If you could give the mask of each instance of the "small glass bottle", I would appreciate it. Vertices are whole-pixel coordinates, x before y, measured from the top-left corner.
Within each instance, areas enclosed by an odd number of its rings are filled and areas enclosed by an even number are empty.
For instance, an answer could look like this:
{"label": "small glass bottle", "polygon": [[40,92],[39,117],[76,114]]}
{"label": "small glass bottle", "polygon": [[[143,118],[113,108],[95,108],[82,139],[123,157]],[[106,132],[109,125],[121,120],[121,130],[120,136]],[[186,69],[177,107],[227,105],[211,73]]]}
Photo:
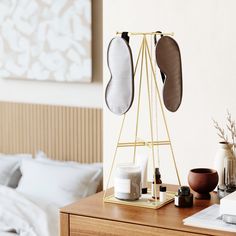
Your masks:
{"label": "small glass bottle", "polygon": [[224,183],[228,191],[231,190],[233,190],[229,192],[232,192],[236,190],[236,159],[233,154],[232,152],[231,155],[229,155],[225,156],[224,161]]}
{"label": "small glass bottle", "polygon": [[220,199],[233,192],[236,190],[236,157],[235,157],[232,144],[226,142],[222,142],[224,149],[224,155],[222,167],[222,181],[219,181],[219,184],[217,188],[218,195]]}
{"label": "small glass bottle", "polygon": [[187,186],[181,186],[178,188],[178,192],[175,196],[175,200],[174,202],[176,207],[185,208],[194,206],[193,205],[193,195],[194,194],[190,193],[190,188]]}
{"label": "small glass bottle", "polygon": [[164,186],[160,186],[160,202],[162,202],[166,201],[166,187]]}
{"label": "small glass bottle", "polygon": [[[152,198],[156,199],[155,198],[156,196],[158,200],[159,199],[160,185],[162,184],[160,170],[159,172],[159,168],[155,168],[155,175],[153,179],[152,186],[151,191],[152,189]],[[155,184],[155,179],[156,181],[156,187]],[[156,190],[156,195],[155,193]]]}

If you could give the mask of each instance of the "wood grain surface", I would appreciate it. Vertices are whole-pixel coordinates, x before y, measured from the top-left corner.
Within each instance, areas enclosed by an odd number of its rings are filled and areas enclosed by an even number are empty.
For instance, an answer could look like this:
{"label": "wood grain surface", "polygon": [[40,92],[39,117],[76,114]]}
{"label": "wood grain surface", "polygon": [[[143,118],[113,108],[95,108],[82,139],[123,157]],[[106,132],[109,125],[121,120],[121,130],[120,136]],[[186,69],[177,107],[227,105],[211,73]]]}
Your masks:
{"label": "wood grain surface", "polygon": [[[70,214],[71,224],[70,222],[71,235],[131,235],[133,230],[128,234],[122,234],[121,228],[126,227],[127,230],[133,227],[143,227],[148,232],[146,228],[147,226],[150,231],[156,229],[156,232],[160,232],[154,235],[161,235],[162,230],[169,230],[166,235],[179,235],[174,231],[180,231],[182,236],[187,233],[207,235],[215,235],[219,236],[224,235],[236,235],[232,233],[187,226],[183,225],[182,220],[211,205],[219,202],[216,193],[211,194],[211,200],[194,200],[194,207],[190,208],[181,208],[175,207],[173,202],[157,210],[134,207],[109,203],[103,203],[103,192],[97,194],[70,205],[61,209],[61,212]],[[107,234],[96,233],[96,224],[100,225],[97,229],[99,233],[100,227],[104,230],[108,230]],[[178,186],[168,185],[168,190],[176,191]],[[94,234],[88,234],[84,233],[85,227]],[[153,234],[144,234],[148,236]],[[115,231],[113,233],[113,226]],[[139,235],[138,233],[132,235]],[[81,234],[79,233],[81,229]]]}
{"label": "wood grain surface", "polygon": [[69,214],[63,213],[61,213],[60,216],[60,236],[70,236],[70,227],[69,218]]}
{"label": "wood grain surface", "polygon": [[102,162],[102,109],[91,108],[73,107],[50,105],[34,104],[30,104],[7,102],[0,102],[0,153],[5,153],[9,154],[18,153],[29,153],[34,154],[39,150],[43,150],[50,158],[65,161],[77,161],[83,163]]}
{"label": "wood grain surface", "polygon": [[194,236],[199,235],[193,233],[178,231],[171,230],[159,228],[145,226],[143,225],[129,224],[116,221],[112,221],[93,218],[78,216],[72,215],[70,221],[70,236],[81,236],[104,235],[121,236],[119,235],[128,236],[143,236],[147,235],[152,236],[158,236],[156,235],[165,236],[170,235],[179,236],[183,236],[187,235]]}

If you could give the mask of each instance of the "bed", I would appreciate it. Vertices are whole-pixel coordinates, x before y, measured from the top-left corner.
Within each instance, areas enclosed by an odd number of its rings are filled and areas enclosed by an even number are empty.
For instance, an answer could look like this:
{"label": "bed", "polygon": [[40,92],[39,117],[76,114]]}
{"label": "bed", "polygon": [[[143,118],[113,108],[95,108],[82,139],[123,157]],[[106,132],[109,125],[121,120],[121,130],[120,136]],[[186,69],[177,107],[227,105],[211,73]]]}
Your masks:
{"label": "bed", "polygon": [[83,108],[47,105],[0,102],[0,219],[0,236],[8,236],[19,235],[24,236],[54,236],[58,235],[59,208],[72,202],[95,193],[101,189],[102,177],[102,110],[94,108]]}

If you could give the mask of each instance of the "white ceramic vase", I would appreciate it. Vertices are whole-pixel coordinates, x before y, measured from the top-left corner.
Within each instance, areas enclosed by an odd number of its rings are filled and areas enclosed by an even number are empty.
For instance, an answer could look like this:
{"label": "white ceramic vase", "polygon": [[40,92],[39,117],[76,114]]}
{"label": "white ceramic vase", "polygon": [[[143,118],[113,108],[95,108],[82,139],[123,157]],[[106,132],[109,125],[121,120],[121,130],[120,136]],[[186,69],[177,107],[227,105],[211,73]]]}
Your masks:
{"label": "white ceramic vase", "polygon": [[[214,160],[214,169],[218,172],[219,180],[218,185],[223,185],[224,183],[224,160],[226,157],[229,158],[233,158],[232,151],[232,145],[230,145],[225,142],[220,142],[219,145],[219,147]],[[217,191],[217,188],[214,190]]]}

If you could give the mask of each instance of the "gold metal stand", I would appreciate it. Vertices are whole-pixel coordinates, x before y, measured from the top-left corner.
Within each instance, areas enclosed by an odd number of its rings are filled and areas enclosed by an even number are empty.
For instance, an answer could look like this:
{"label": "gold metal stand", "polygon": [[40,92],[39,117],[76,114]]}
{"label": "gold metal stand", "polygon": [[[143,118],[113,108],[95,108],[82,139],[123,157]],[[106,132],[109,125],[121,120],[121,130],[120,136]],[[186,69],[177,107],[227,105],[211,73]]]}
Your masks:
{"label": "gold metal stand", "polygon": [[[127,34],[132,35],[157,35],[170,36],[174,36],[174,33],[172,32],[167,33],[153,32],[130,32]],[[123,34],[121,32],[117,32],[117,34]]]}
{"label": "gold metal stand", "polygon": [[[179,185],[181,185],[181,183],[175,159],[173,148],[170,137],[169,129],[168,128],[163,105],[161,97],[156,79],[156,74],[154,68],[155,68],[152,61],[152,56],[148,44],[147,40],[147,36],[158,35],[173,35],[173,33],[166,33],[148,32],[144,33],[140,32],[129,32],[129,35],[138,35],[142,36],[142,40],[138,54],[137,60],[135,65],[134,74],[135,80],[137,77],[137,70],[139,62],[141,61],[140,70],[138,92],[137,91],[138,96],[136,117],[135,134],[134,141],[130,142],[121,142],[121,137],[126,117],[126,115],[123,116],[115,150],[111,166],[109,173],[107,182],[104,194],[104,202],[111,202],[118,203],[112,196],[107,196],[107,190],[110,183],[111,176],[113,171],[116,157],[117,156],[118,148],[134,147],[133,156],[133,163],[135,163],[136,155],[136,148],[139,146],[146,146],[151,148],[152,158],[153,171],[155,174],[155,159],[154,148],[155,146],[160,147],[158,146],[166,145],[170,147],[171,155],[178,181]],[[142,87],[142,83],[143,77],[146,77],[147,89],[148,100],[149,118],[149,123],[151,140],[146,141],[138,139],[139,118],[140,112],[140,106]],[[150,79],[154,85],[155,90],[158,102],[160,107],[161,115],[163,119],[166,132],[167,136],[167,140],[154,140],[153,114],[151,97],[150,84]],[[156,189],[155,190],[155,206],[151,207],[157,209],[160,204],[157,204],[158,200],[156,194]],[[143,76],[143,71],[145,65],[146,76]],[[154,174],[154,182],[156,183],[156,179]],[[122,204],[122,202],[119,201],[119,204]],[[125,202],[126,206],[129,203]],[[134,206],[134,203],[129,204]],[[154,188],[157,187],[155,183]],[[117,34],[121,34],[118,31]],[[149,208],[151,206],[146,206]]]}

